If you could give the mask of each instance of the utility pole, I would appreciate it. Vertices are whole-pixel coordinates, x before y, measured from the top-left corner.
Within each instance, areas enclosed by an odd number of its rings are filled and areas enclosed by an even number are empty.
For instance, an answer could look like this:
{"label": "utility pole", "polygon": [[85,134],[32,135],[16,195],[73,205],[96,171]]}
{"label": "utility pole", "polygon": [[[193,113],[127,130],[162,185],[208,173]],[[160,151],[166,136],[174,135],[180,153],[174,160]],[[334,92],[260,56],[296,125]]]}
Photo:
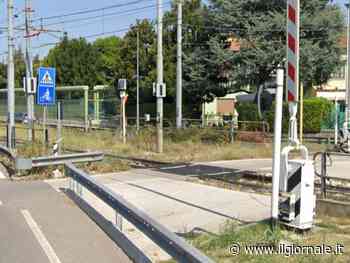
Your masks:
{"label": "utility pole", "polygon": [[[163,85],[163,50],[162,30],[163,24],[162,26],[163,20],[162,22],[163,17],[162,10],[162,0],[157,0],[157,84],[158,88]],[[158,95],[157,96],[157,152],[162,154],[163,150],[163,97]]]}
{"label": "utility pole", "polygon": [[13,16],[13,11],[14,7],[13,4],[13,0],[8,0],[7,8],[8,16],[8,54],[7,77],[7,87],[8,91],[7,98],[8,108],[7,125],[8,123],[7,132],[7,145],[9,149],[15,149],[15,124],[14,120],[15,104],[15,95],[14,84],[15,86],[14,61],[13,53],[14,45]]}
{"label": "utility pole", "polygon": [[182,0],[178,0],[178,4],[177,23],[177,77],[176,96],[176,126],[178,129],[182,128]]}
{"label": "utility pole", "polygon": [[26,86],[27,103],[28,129],[28,141],[34,141],[34,129],[33,125],[34,115],[34,94],[32,90],[36,88],[31,86],[35,83],[32,82],[33,76],[33,67],[31,49],[31,14],[33,11],[31,7],[31,0],[25,0],[25,23],[26,37],[25,35],[26,43],[26,83],[25,88]]}
{"label": "utility pole", "polygon": [[[347,68],[346,77],[346,108],[345,117],[346,119],[344,125],[344,129],[348,130],[347,129],[349,128],[350,116],[350,9],[349,4],[350,6],[350,0],[349,3],[345,4],[347,8],[347,63],[346,70]],[[350,143],[348,139],[348,146],[350,149]]]}
{"label": "utility pole", "polygon": [[139,131],[140,127],[140,103],[139,96],[140,98],[139,89],[139,78],[140,80],[139,71],[139,56],[140,51],[139,44],[140,46],[139,31],[139,26],[138,24],[137,33],[137,103],[136,114],[137,112],[136,121],[137,131]]}

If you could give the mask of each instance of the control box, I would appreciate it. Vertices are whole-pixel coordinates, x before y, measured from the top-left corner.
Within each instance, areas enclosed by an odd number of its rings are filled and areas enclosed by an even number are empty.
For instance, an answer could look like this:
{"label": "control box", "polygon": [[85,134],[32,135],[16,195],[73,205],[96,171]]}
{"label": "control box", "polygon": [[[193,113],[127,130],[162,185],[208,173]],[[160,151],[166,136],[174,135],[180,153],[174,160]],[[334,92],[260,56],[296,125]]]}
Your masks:
{"label": "control box", "polygon": [[158,98],[162,98],[166,97],[166,84],[164,83],[160,84],[156,83],[153,83],[153,95]]}
{"label": "control box", "polygon": [[314,183],[315,175],[313,162],[309,160],[291,160],[282,165],[281,166],[280,190],[279,209],[279,217],[282,222],[292,227],[303,230],[312,228],[315,214],[316,201],[316,197],[314,193]]}

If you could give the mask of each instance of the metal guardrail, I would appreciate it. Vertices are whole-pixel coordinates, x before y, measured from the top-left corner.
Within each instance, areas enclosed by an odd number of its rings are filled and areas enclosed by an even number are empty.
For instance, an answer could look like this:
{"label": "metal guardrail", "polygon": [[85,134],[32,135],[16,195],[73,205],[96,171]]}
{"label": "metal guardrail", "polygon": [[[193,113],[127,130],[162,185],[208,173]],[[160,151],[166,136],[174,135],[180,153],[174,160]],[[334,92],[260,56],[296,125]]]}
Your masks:
{"label": "metal guardrail", "polygon": [[40,157],[36,157],[31,159],[19,158],[16,159],[16,169],[21,170],[29,170],[33,168],[57,165],[62,165],[68,162],[73,163],[92,162],[99,161],[103,160],[104,156],[104,152],[87,152],[89,153],[68,154],[56,156]]}
{"label": "metal guardrail", "polygon": [[15,160],[16,158],[16,156],[11,150],[4,146],[0,145],[0,154],[3,154],[10,158],[11,160]]}
{"label": "metal guardrail", "polygon": [[119,214],[136,227],[176,260],[182,263],[214,263],[214,262],[195,248],[190,245],[184,240],[176,235],[159,223],[130,203],[126,200],[98,182],[83,171],[75,167],[73,164],[67,163],[65,166],[66,175],[71,178],[94,194],[112,208]]}

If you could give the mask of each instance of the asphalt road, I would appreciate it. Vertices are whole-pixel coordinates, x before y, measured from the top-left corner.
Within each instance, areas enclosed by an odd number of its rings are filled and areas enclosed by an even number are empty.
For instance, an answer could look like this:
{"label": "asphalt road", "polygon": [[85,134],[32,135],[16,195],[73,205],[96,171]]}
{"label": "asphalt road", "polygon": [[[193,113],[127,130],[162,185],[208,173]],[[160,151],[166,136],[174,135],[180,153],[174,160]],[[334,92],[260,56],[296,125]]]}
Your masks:
{"label": "asphalt road", "polygon": [[76,206],[64,193],[56,191],[46,183],[42,182],[13,182],[6,180],[0,179],[0,263],[75,263],[79,262],[90,263],[102,262],[105,263],[127,263],[132,262],[119,247],[107,237],[108,236]]}

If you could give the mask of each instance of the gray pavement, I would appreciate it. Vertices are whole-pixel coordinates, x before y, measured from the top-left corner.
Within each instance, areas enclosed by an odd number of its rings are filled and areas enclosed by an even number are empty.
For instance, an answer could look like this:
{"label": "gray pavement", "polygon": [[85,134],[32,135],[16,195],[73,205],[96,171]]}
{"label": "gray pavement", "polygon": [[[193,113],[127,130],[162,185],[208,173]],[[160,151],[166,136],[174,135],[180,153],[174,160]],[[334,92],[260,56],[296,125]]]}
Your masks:
{"label": "gray pavement", "polygon": [[[267,159],[242,160],[209,162],[166,167],[159,169],[137,169],[119,173],[95,176],[98,181],[129,201],[175,233],[182,234],[195,230],[214,232],[220,232],[228,221],[232,221],[244,223],[258,221],[268,218],[270,214],[270,197],[266,195],[247,193],[223,189],[191,182],[187,180],[192,177],[226,174],[239,174],[243,171],[252,171],[266,173],[271,173],[272,159]],[[23,209],[29,211],[62,263],[67,262],[130,262],[123,252],[65,195],[61,191],[69,187],[68,179],[51,180],[46,182],[19,183],[0,179],[0,240],[8,240],[0,243],[0,251],[7,251],[0,254],[0,262],[49,262],[47,254],[38,241],[36,235],[29,226],[23,215]],[[169,256],[133,226],[124,219],[123,224],[123,233],[141,250],[154,261],[168,259]],[[84,188],[81,198],[107,220],[111,222],[116,222],[116,213]],[[333,157],[333,166],[329,168],[329,176],[350,178],[350,162],[347,157]]]}
{"label": "gray pavement", "polygon": [[[171,168],[159,170],[141,169],[106,175],[101,175],[94,177],[99,181],[117,194],[122,196],[130,202],[170,230],[181,235],[193,231],[221,232],[228,222],[247,223],[263,220],[270,217],[270,196],[234,191],[186,181],[191,175],[193,167],[191,166],[187,170],[183,167]],[[169,259],[169,256],[128,222],[123,220],[123,233],[154,262]],[[109,221],[115,221],[116,213],[92,194],[84,189],[81,197]],[[69,188],[68,180],[47,181],[56,189]],[[206,171],[216,173],[217,169],[204,165]],[[227,170],[219,167],[219,171]],[[194,171],[199,171],[197,166]]]}
{"label": "gray pavement", "polygon": [[115,243],[109,239],[105,233],[93,222],[74,204],[62,193],[56,191],[46,183],[42,182],[13,182],[0,179],[0,263],[26,263],[30,262],[41,263],[75,263],[79,262],[90,263],[103,262],[110,263],[119,262],[123,263],[131,262],[121,249],[117,247]]}

